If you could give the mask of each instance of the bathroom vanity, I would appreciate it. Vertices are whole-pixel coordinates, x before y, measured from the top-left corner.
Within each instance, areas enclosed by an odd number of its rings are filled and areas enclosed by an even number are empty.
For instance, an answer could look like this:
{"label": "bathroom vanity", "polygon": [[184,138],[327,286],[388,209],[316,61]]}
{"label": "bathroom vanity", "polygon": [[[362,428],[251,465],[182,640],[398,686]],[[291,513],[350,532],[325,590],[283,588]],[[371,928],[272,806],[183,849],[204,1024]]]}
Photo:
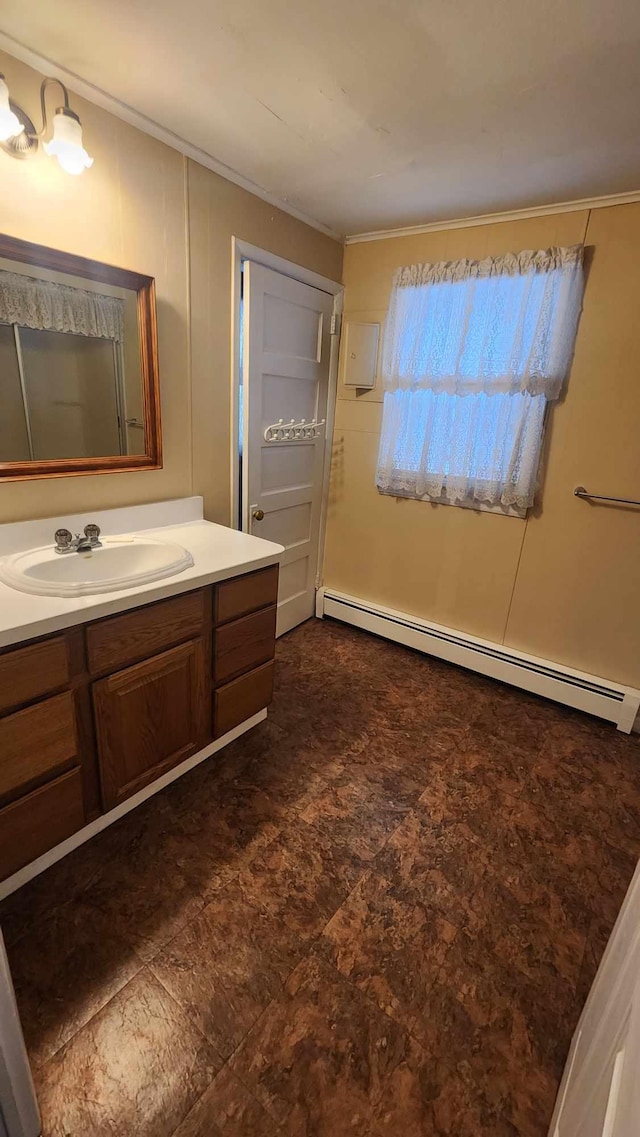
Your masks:
{"label": "bathroom vanity", "polygon": [[[69,598],[31,595],[0,584],[0,725],[0,881],[22,883],[25,866],[46,867],[51,849],[60,855],[241,733],[263,717],[272,695],[280,546],[193,517],[201,508],[200,498],[98,514],[102,529],[123,533],[123,521],[138,532],[159,516],[189,518],[186,522],[153,530],[190,550],[192,565],[178,574],[143,586]],[[22,532],[22,541],[55,527],[50,521],[0,527],[0,552]]]}

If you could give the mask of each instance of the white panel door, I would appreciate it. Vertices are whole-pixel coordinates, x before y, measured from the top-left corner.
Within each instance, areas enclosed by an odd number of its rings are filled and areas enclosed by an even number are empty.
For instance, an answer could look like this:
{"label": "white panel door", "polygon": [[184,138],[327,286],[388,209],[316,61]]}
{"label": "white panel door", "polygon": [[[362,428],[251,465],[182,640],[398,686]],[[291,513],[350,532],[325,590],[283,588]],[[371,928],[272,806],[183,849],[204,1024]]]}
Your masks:
{"label": "white panel door", "polygon": [[548,1137],[637,1137],[640,1133],[640,866],[634,876],[609,942],[577,1028]]}
{"label": "white panel door", "polygon": [[248,260],[244,264],[244,289],[242,511],[243,529],[283,545],[278,602],[277,632],[279,636],[314,614],[325,448],[325,428],[320,428],[315,438],[267,441],[268,428],[278,423],[322,421],[326,419],[333,296]]}

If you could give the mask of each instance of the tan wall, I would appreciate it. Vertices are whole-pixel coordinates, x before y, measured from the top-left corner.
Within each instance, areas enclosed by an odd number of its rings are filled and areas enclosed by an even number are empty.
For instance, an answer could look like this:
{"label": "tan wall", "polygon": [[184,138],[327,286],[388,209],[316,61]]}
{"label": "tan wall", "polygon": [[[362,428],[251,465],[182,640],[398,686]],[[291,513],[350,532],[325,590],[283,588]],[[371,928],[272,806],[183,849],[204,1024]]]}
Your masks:
{"label": "tan wall", "polygon": [[341,245],[197,164],[188,162],[191,268],[194,482],[194,492],[204,494],[206,516],[227,525],[230,517],[230,457],[229,452],[230,406],[231,235],[310,269],[333,280],[341,280],[343,250]]}
{"label": "tan wall", "polygon": [[[229,374],[231,237],[235,234],[327,275],[340,279],[342,246],[184,158],[180,154],[73,94],[72,103],[83,121],[85,142],[96,163],[80,177],[70,177],[40,151],[36,158],[22,163],[1,155],[0,232],[152,275],[156,277],[164,454],[163,470],[7,483],[0,485],[0,522],[118,506],[200,493],[206,494],[211,517],[229,520]],[[0,51],[0,71],[6,75],[13,99],[38,118],[41,75]],[[196,243],[190,308],[188,231]],[[192,404],[197,429],[192,447]],[[193,342],[190,346],[190,318],[193,322]],[[200,424],[199,415],[207,415],[207,424]]]}
{"label": "tan wall", "polygon": [[631,205],[356,244],[344,250],[345,319],[384,320],[394,268],[404,264],[489,255],[584,241],[593,251],[575,357],[566,397],[553,413],[541,506],[523,519],[378,495],[374,480],[381,412],[382,387],[363,394],[340,388],[337,406],[324,580],[326,586],[408,612],[608,678],[640,687],[640,513],[593,506],[572,497],[576,484],[623,496],[640,496],[640,320],[640,205]]}
{"label": "tan wall", "polygon": [[[0,227],[7,234],[153,275],[157,284],[161,388],[164,441],[164,468],[160,470],[0,484],[0,521],[104,508],[189,494],[191,490],[190,402],[188,364],[186,218],[183,156],[74,95],[71,102],[82,118],[86,145],[95,160],[93,168],[77,178],[66,174],[40,150],[36,158],[21,163],[2,156]],[[0,52],[0,70],[6,75],[13,98],[38,118],[40,74]]]}

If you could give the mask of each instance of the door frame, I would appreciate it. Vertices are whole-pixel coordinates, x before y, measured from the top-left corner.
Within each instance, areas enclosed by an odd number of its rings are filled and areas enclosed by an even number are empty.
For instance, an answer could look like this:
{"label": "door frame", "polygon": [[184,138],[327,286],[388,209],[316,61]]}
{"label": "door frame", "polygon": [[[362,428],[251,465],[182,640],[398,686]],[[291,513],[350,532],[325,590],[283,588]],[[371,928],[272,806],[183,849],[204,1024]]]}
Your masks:
{"label": "door frame", "polygon": [[[562,1116],[576,1062],[581,1062],[588,1075],[596,1065],[595,1078],[599,1073],[596,1060],[601,1055],[604,1061],[614,1053],[617,1045],[616,1036],[633,1006],[635,992],[640,982],[637,978],[637,952],[640,905],[640,862],[638,862],[601,960],[572,1039],[548,1132],[548,1137],[560,1137]],[[617,1098],[620,1087],[612,1075],[609,1081],[609,1098],[607,1112],[612,1105],[611,1119],[615,1123]],[[634,1107],[632,1120],[637,1130],[639,1096],[636,1090],[632,1101],[624,1095],[628,1092],[626,1088],[622,1097],[628,1112],[629,1103]],[[631,1133],[632,1129],[624,1127],[623,1133]],[[623,1060],[622,1076],[626,1073]],[[605,1127],[603,1133],[610,1131]]]}
{"label": "door frame", "polygon": [[324,556],[326,521],[338,376],[338,363],[344,292],[344,286],[313,271],[236,237],[232,235],[232,269],[230,410],[230,474],[231,478],[230,527],[238,529],[239,503],[239,444],[238,417],[240,374],[240,320],[242,265],[243,260],[250,260],[283,275],[332,295],[334,299],[332,319],[336,331],[331,335],[323,475],[318,556],[316,571],[316,589],[320,588]]}

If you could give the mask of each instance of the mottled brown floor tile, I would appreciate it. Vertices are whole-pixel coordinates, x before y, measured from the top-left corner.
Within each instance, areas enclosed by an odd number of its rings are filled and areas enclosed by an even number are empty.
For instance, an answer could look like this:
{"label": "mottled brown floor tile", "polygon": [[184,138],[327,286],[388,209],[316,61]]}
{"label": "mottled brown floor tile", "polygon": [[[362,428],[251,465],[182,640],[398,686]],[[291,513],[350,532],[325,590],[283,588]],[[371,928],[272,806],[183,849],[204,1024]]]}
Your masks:
{"label": "mottled brown floor tile", "polygon": [[341,1137],[345,1134],[370,1137],[406,1133],[414,1137],[479,1137],[515,1137],[514,1127],[503,1120],[473,1078],[433,1058],[350,985],[318,963],[304,961],[291,978],[281,999],[270,1006],[229,1064],[280,1123],[283,1133],[319,1137]]}
{"label": "mottled brown floor tile", "polygon": [[[415,666],[414,658],[410,657],[413,667],[399,667],[395,677],[379,672],[375,693],[376,710],[384,720],[387,727],[393,729],[413,730],[422,733],[427,724],[434,730],[440,724],[459,728],[463,725],[455,709],[455,698],[448,687],[444,685],[440,676],[433,682],[433,675]],[[448,677],[450,672],[445,671],[444,675]]]}
{"label": "mottled brown floor tile", "polygon": [[575,831],[571,823],[558,814],[557,810],[546,801],[537,801],[535,805],[521,798],[516,799],[501,846],[497,849],[493,862],[494,869],[515,893],[524,899],[552,887],[568,905],[574,906],[576,912],[591,911],[600,894],[599,877],[603,854],[603,838],[590,830]]}
{"label": "mottled brown floor tile", "polygon": [[628,735],[615,731],[615,759],[618,772],[617,790],[627,787],[640,791],[640,734],[636,732]]}
{"label": "mottled brown floor tile", "polygon": [[531,750],[515,744],[512,741],[486,734],[481,730],[471,728],[461,741],[447,768],[453,779],[484,787],[499,794],[518,796],[522,792],[532,767],[532,757]]}
{"label": "mottled brown floor tile", "polygon": [[585,716],[576,717],[567,711],[559,721],[554,722],[546,731],[539,757],[562,762],[567,769],[574,769],[580,779],[588,775],[615,791],[619,787],[622,774],[619,745],[615,730],[595,719]]}
{"label": "mottled brown floor tile", "polygon": [[423,1016],[428,994],[456,931],[455,927],[439,914],[421,905],[398,897],[387,880],[375,873],[370,873],[357,886],[326,927],[317,945],[317,952],[335,967],[389,1015],[420,1039],[423,1032]]}
{"label": "mottled brown floor tile", "polygon": [[254,785],[262,787],[269,797],[285,810],[288,816],[301,812],[322,793],[329,781],[341,773],[343,768],[342,762],[336,760],[318,762],[318,752],[296,743],[277,748],[275,753],[256,756],[246,768],[246,775]]}
{"label": "mottled brown floor tile", "polygon": [[240,1082],[225,1067],[216,1077],[176,1131],[173,1137],[276,1137],[277,1129],[271,1118]]}
{"label": "mottled brown floor tile", "polygon": [[[373,708],[365,690],[347,686],[335,675],[326,678],[299,670],[288,674],[287,669],[280,666],[277,670],[274,702],[269,715],[288,737],[303,737],[308,750],[356,751],[370,740],[370,719]],[[295,698],[290,697],[295,684]]]}
{"label": "mottled brown floor tile", "polygon": [[613,925],[623,903],[637,864],[637,858],[626,850],[605,842],[599,867],[598,880],[592,899],[591,907],[594,914]]}
{"label": "mottled brown floor tile", "polygon": [[521,970],[531,978],[543,983],[546,976],[551,985],[558,978],[570,985],[575,985],[580,969],[586,942],[589,923],[588,913],[571,911],[552,887],[543,888],[526,898],[512,891],[497,874],[490,869],[483,879],[472,899],[471,903],[481,925],[476,934],[487,957],[495,956]]}
{"label": "mottled brown floor tile", "polygon": [[109,919],[142,959],[149,960],[190,920],[202,910],[219,884],[215,865],[197,843],[179,834],[164,834],[159,837],[154,835],[132,840],[121,849],[121,854],[93,882],[85,901]]}
{"label": "mottled brown floor tile", "polygon": [[522,796],[536,805],[541,802],[546,809],[552,812],[563,825],[577,833],[587,829],[599,834],[606,832],[611,824],[613,800],[610,788],[596,777],[589,768],[581,769],[578,764],[558,761],[557,757],[545,753],[533,766]]}
{"label": "mottled brown floor tile", "polygon": [[367,1137],[371,1130],[372,1110],[382,1097],[389,1076],[413,1046],[405,1032],[361,995],[352,985],[321,961],[306,959],[292,974],[281,996],[271,1004],[230,1061],[230,1069],[250,1088],[286,1134],[312,1134],[316,1137]]}
{"label": "mottled brown floor tile", "polygon": [[426,810],[411,812],[391,837],[375,861],[376,870],[387,878],[399,895],[411,898],[439,912],[456,927],[478,927],[478,918],[471,905],[471,900],[487,870],[488,854],[465,823],[442,824],[430,818]]}
{"label": "mottled brown floor tile", "polygon": [[636,858],[640,857],[640,790],[633,785],[628,784],[620,786],[614,798],[611,815],[611,824],[606,837],[610,843],[621,848]]}
{"label": "mottled brown floor tile", "polygon": [[237,882],[233,882],[217,893],[214,899],[149,965],[154,975],[185,1010],[203,1033],[226,1058],[230,1055],[284,982],[302,955],[302,945],[295,933],[258,906],[247,900]]}
{"label": "mottled brown floor tile", "polygon": [[123,938],[111,920],[80,901],[71,901],[53,910],[27,935],[8,948],[8,956],[26,1043],[32,1063],[39,1064],[51,1056],[121,989],[142,966],[142,962]]}
{"label": "mottled brown floor tile", "polygon": [[327,787],[300,815],[303,820],[314,825],[329,839],[334,838],[349,846],[358,857],[366,859],[373,857],[406,815],[421,790],[420,785],[410,778],[398,779],[385,769],[370,770],[359,766],[347,770],[331,782]]}
{"label": "mottled brown floor tile", "polygon": [[[279,1133],[279,1137],[544,1137],[572,1032],[640,851],[640,742],[595,719],[338,623],[312,620],[278,640],[274,704],[268,720],[173,784],[0,906],[19,981],[19,996],[33,1054],[57,1052],[37,1069],[47,1137],[171,1137],[233,1137]],[[137,954],[147,960],[162,951],[155,967],[181,1006],[146,967],[119,991]],[[239,1081],[227,1070],[216,1076],[222,1056],[200,1036],[199,1021],[237,1063]],[[27,932],[34,935],[22,961],[16,958]],[[68,903],[69,937],[57,909]]]}
{"label": "mottled brown floor tile", "polygon": [[453,761],[466,731],[447,727],[439,722],[437,730],[425,732],[422,728],[391,727],[384,715],[379,715],[377,726],[368,744],[356,755],[345,755],[342,759],[347,773],[357,767],[370,771],[379,769],[399,778],[401,782],[408,779],[420,787],[425,787],[445,760],[448,764]]}
{"label": "mottled brown floor tile", "polygon": [[[303,731],[292,735],[281,728],[270,716],[233,743],[229,749],[236,749],[244,758],[244,763],[234,777],[245,777],[258,789],[262,789],[275,801],[276,795],[273,791],[278,788],[278,779],[282,777],[285,794],[288,787],[287,778],[291,777],[291,789],[295,787],[296,780],[302,781],[309,773],[319,774],[325,766],[328,777],[334,768],[331,751],[325,750],[308,749]],[[273,770],[273,780],[268,778],[268,773]],[[286,797],[283,803],[288,807]],[[220,753],[226,753],[227,748]]]}
{"label": "mottled brown floor tile", "polygon": [[522,1064],[518,1069],[508,1067],[505,1094],[502,1107],[502,1115],[513,1124],[517,1137],[547,1137],[555,1103],[560,1078],[539,1067],[535,1064]]}
{"label": "mottled brown floor tile", "polygon": [[435,1061],[414,1043],[385,1083],[384,1090],[373,1111],[371,1137],[396,1137],[399,1133],[410,1137],[521,1137],[517,1130],[487,1099],[481,1087],[472,1079],[464,1068],[457,1069],[442,1061]]}
{"label": "mottled brown floor tile", "polygon": [[448,763],[465,744],[469,734],[469,725],[452,712],[438,714],[434,719],[426,718],[423,722],[406,725],[400,720],[395,724],[389,720],[383,711],[379,719],[379,724],[374,735],[374,742],[380,745],[383,741],[393,762],[394,753],[399,761],[403,761],[409,771],[413,773],[413,767],[429,767],[434,762]]}
{"label": "mottled brown floor tile", "polygon": [[36,1089],[43,1121],[43,1137],[131,1137],[133,1133],[149,1137],[170,1137],[212,1080],[222,1061],[153,976],[143,970],[56,1054],[36,1072]]}
{"label": "mottled brown floor tile", "polygon": [[79,847],[0,902],[0,922],[6,944],[12,943],[27,933],[43,918],[56,907],[79,895],[118,852],[120,845],[116,826],[112,826]]}
{"label": "mottled brown floor tile", "polygon": [[429,821],[444,829],[447,825],[464,824],[476,840],[481,843],[487,854],[504,840],[504,835],[509,829],[509,821],[515,802],[512,797],[473,779],[457,777],[455,763],[452,769],[448,767],[435,767],[430,776],[426,787],[418,802],[417,811],[426,813]]}
{"label": "mottled brown floor tile", "polygon": [[594,980],[599,966],[613,929],[613,922],[609,919],[601,917],[594,917],[589,927],[576,989],[576,1005],[581,1012]]}
{"label": "mottled brown floor tile", "polygon": [[577,1018],[572,986],[561,979],[542,975],[533,981],[520,970],[492,955],[478,939],[461,933],[456,938],[445,958],[425,1008],[425,1022],[431,1025],[431,1037],[426,1037],[424,1044],[428,1053],[460,1070],[469,1072],[492,1106],[522,1133],[545,1135],[559,1080]]}
{"label": "mottled brown floor tile", "polygon": [[252,780],[245,770],[228,780],[215,777],[195,785],[192,793],[183,799],[176,820],[176,831],[192,839],[203,854],[207,855],[212,863],[218,880],[223,883],[233,878],[282,828],[285,809],[265,791],[264,786]]}
{"label": "mottled brown floor tile", "polygon": [[474,732],[481,732],[488,736],[493,736],[511,745],[532,751],[542,747],[546,732],[546,725],[538,707],[533,704],[529,705],[519,696],[513,700],[508,692],[506,697],[495,696],[488,698],[478,710],[471,709],[469,721]]}
{"label": "mottled brown floor tile", "polygon": [[365,862],[346,845],[334,837],[328,838],[325,832],[315,824],[298,821],[282,832],[239,876],[238,885],[247,899],[261,906],[305,943],[318,934],[365,871]]}

